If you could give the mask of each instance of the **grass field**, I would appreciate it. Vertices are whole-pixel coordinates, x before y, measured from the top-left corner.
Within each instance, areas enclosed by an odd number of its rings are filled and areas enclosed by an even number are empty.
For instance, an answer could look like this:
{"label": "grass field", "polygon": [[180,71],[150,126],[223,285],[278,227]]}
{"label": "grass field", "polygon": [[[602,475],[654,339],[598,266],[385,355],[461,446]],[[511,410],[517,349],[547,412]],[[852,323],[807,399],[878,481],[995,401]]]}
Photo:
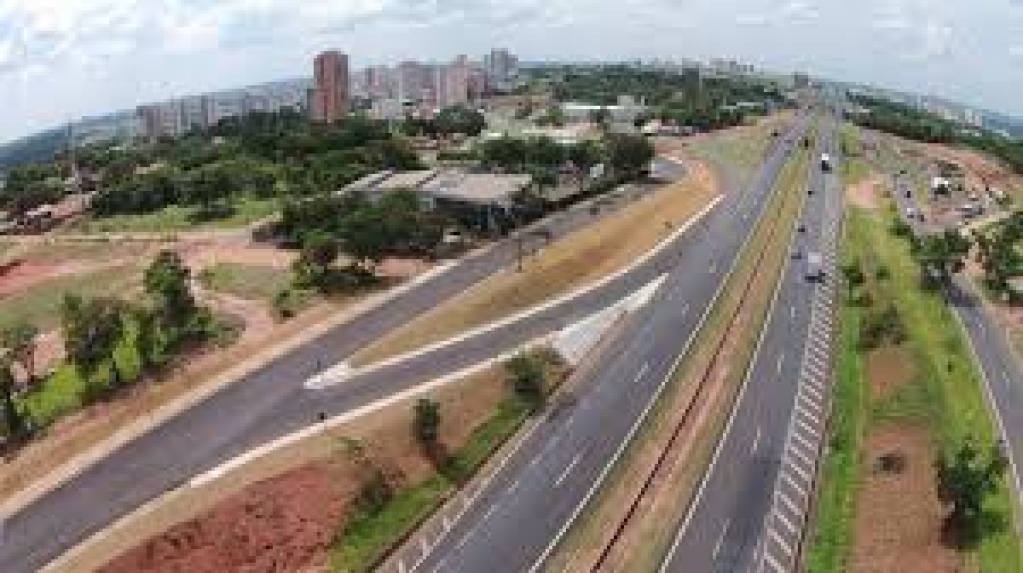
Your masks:
{"label": "grass field", "polygon": [[140,280],[137,266],[128,264],[92,272],[50,279],[35,285],[30,288],[0,299],[0,326],[8,325],[21,320],[31,322],[43,331],[56,327],[59,322],[59,309],[64,296],[68,294],[78,294],[84,296],[93,296],[119,294],[128,290]]}
{"label": "grass field", "polygon": [[208,267],[199,273],[198,278],[204,287],[211,290],[225,293],[252,300],[269,300],[277,293],[291,284],[291,274],[285,270],[263,265],[222,262]]}
{"label": "grass field", "polygon": [[870,167],[866,160],[864,147],[860,135],[859,128],[849,123],[843,123],[840,129],[840,139],[843,156],[842,169],[842,176],[844,185],[850,185],[858,183],[870,175]]}
{"label": "grass field", "polygon": [[65,232],[84,233],[113,232],[169,232],[189,230],[242,227],[275,214],[279,210],[278,202],[273,199],[246,199],[234,201],[235,212],[230,217],[202,222],[195,222],[192,218],[197,209],[190,207],[171,206],[152,213],[136,215],[119,215],[107,217],[89,217],[63,228]]}
{"label": "grass field", "polygon": [[741,176],[742,183],[747,183],[763,162],[772,139],[772,130],[781,130],[785,128],[782,122],[769,120],[754,126],[748,126],[743,134],[737,132],[716,134],[694,141],[688,148],[695,157],[714,163],[723,163],[734,167]]}
{"label": "grass field", "polygon": [[[857,368],[849,354],[856,339],[843,330],[835,408],[838,415],[835,437],[843,447],[832,448],[825,463],[822,503],[810,552],[811,571],[836,571],[847,556],[851,545],[850,534],[854,513],[849,505],[863,471],[861,453],[850,448],[862,438],[863,420],[869,425],[875,422],[909,422],[926,424],[938,449],[952,447],[968,434],[987,444],[994,443],[995,433],[983,394],[981,378],[959,324],[939,293],[921,290],[920,271],[907,242],[888,231],[895,215],[890,205],[882,215],[852,207],[847,218],[846,250],[849,260],[859,260],[869,277],[879,265],[888,269],[889,277],[883,281],[873,281],[870,293],[876,304],[894,304],[902,318],[908,339],[906,343],[917,373],[913,383],[904,385],[882,400],[866,405],[861,397],[864,390],[852,391],[853,379],[862,377],[862,367]],[[1009,528],[995,531],[984,537],[976,551],[976,556],[982,571],[1023,571],[1019,540]],[[985,509],[1012,523],[1013,504],[1009,485],[1003,482],[1002,487],[985,501]]]}
{"label": "grass field", "polygon": [[691,218],[718,194],[711,184],[702,185],[687,180],[669,186],[626,207],[619,212],[566,236],[528,259],[522,272],[500,272],[384,337],[351,357],[354,365],[366,365],[452,337],[464,331],[508,316],[593,282],[627,266],[662,240],[676,227]]}

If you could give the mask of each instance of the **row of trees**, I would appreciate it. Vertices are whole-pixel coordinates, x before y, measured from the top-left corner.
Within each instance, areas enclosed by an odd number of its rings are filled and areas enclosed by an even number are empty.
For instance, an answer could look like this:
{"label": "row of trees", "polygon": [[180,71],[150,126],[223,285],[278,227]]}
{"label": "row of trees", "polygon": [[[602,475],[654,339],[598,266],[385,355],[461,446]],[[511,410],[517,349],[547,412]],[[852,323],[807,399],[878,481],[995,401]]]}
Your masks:
{"label": "row of trees", "polygon": [[[130,302],[110,296],[85,298],[75,295],[66,295],[60,306],[61,332],[68,362],[85,382],[86,399],[97,398],[130,383],[117,359],[118,352],[125,348],[133,348],[140,366],[136,376],[164,365],[170,357],[187,345],[206,341],[219,327],[209,310],[197,304],[190,287],[190,272],[175,252],[165,251],[159,254],[144,273],[144,288],[147,298],[144,302]],[[32,423],[17,402],[17,379],[22,377],[21,387],[31,392],[37,379],[33,366],[38,330],[32,324],[18,323],[0,331],[0,336],[5,352],[0,362],[0,400],[3,404],[3,428],[6,435],[17,439],[25,436]]]}
{"label": "row of trees", "polygon": [[601,142],[583,141],[570,145],[561,145],[548,137],[522,138],[505,137],[488,140],[482,144],[480,154],[484,167],[507,172],[529,172],[541,178],[547,178],[561,166],[568,161],[584,172],[596,165],[602,163],[607,165],[612,174],[623,179],[635,178],[647,168],[655,155],[654,147],[646,138],[636,135],[610,133]]}

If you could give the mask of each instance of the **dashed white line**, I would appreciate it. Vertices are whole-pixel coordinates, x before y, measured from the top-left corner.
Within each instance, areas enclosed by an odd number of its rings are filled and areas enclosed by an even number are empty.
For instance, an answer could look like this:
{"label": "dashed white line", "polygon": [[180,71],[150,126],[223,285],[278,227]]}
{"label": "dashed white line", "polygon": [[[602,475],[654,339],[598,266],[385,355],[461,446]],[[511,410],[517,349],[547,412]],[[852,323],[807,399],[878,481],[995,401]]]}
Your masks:
{"label": "dashed white line", "polygon": [[581,459],[583,454],[579,452],[562,472],[559,476],[555,482],[555,487],[559,487],[564,480],[565,480],[572,470],[578,463]]}
{"label": "dashed white line", "polygon": [[730,524],[730,519],[726,519],[713,550],[712,555],[712,559],[716,559],[724,543]]}
{"label": "dashed white line", "polygon": [[752,443],[750,451],[751,455],[757,451],[761,437],[761,430],[759,426],[757,426],[755,433],[754,439]]}
{"label": "dashed white line", "polygon": [[776,365],[776,371],[779,375],[781,372],[783,367],[785,355],[783,353],[778,356],[778,357]]}

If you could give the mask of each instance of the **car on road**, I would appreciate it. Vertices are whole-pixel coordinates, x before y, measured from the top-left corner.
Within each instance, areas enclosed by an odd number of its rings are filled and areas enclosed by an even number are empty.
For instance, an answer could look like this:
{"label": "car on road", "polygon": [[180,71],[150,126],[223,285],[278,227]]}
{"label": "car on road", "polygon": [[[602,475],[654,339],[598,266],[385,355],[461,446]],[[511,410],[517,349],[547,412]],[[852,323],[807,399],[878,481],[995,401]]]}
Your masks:
{"label": "car on road", "polygon": [[830,172],[832,168],[830,155],[826,153],[821,155],[820,163],[822,171],[826,172]]}
{"label": "car on road", "polygon": [[825,275],[823,264],[823,256],[818,252],[809,252],[806,257],[806,265],[805,276],[808,281],[813,282],[823,282]]}

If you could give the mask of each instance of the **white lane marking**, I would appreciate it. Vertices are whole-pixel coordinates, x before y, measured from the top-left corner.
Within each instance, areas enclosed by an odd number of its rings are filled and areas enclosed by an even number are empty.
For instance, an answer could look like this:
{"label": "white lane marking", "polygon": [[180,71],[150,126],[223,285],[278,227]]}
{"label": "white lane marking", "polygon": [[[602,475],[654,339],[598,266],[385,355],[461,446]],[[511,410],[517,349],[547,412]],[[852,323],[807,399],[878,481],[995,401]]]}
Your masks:
{"label": "white lane marking", "polygon": [[559,487],[564,480],[565,480],[572,470],[578,463],[581,459],[583,454],[579,452],[562,472],[557,479],[555,483],[555,487]]}
{"label": "white lane marking", "polygon": [[481,523],[485,522],[494,512],[498,508],[496,503],[490,506],[481,519],[480,522]]}
{"label": "white lane marking", "polygon": [[420,543],[421,551],[424,556],[428,554],[430,549],[430,545],[428,541],[425,536],[420,538]]}
{"label": "white lane marking", "polygon": [[797,432],[792,432],[791,434],[794,438],[796,440],[803,444],[807,449],[814,450],[815,448],[815,444],[801,434]]}
{"label": "white lane marking", "polygon": [[776,371],[779,375],[781,372],[783,367],[785,355],[783,353],[778,356],[778,357],[776,365]]}
{"label": "white lane marking", "polygon": [[797,405],[796,411],[798,415],[802,415],[807,417],[814,426],[819,426],[821,422],[819,417],[815,415],[808,410],[804,408],[800,405]]}
{"label": "white lane marking", "polygon": [[794,443],[791,443],[787,449],[787,453],[793,454],[805,463],[808,467],[813,468],[813,461],[806,453],[802,451],[802,448],[796,447]]}
{"label": "white lane marking", "polygon": [[645,374],[649,369],[649,362],[645,362],[635,376],[633,380],[633,384],[637,383]]}
{"label": "white lane marking", "polygon": [[712,559],[715,561],[724,543],[730,524],[730,519],[726,519],[713,550],[712,555]]}
{"label": "white lane marking", "polygon": [[452,526],[452,523],[450,518],[448,515],[444,515],[442,519],[442,523],[444,532],[446,532],[450,530]]}
{"label": "white lane marking", "polygon": [[774,556],[769,553],[771,552],[765,552],[765,559],[768,564],[772,567],[773,571],[778,572],[784,572],[785,568]]}
{"label": "white lane marking", "polygon": [[769,528],[769,534],[774,542],[784,550],[787,556],[791,557],[793,553],[792,549],[789,544],[783,536],[774,528]]}
{"label": "white lane marking", "polygon": [[782,476],[783,480],[787,482],[801,497],[805,499],[808,496],[803,486],[796,481],[788,472],[782,472]]}
{"label": "white lane marking", "polygon": [[774,516],[786,526],[790,533],[797,534],[798,530],[794,524],[779,510],[775,510],[773,513]]}
{"label": "white lane marking", "polygon": [[801,509],[788,496],[783,493],[779,493],[777,497],[781,500],[783,504],[792,514],[796,519],[799,519],[801,514]]}
{"label": "white lane marking", "polygon": [[761,437],[761,429],[758,425],[755,432],[754,439],[752,443],[750,451],[751,455],[757,452]]}
{"label": "white lane marking", "polygon": [[822,393],[811,385],[807,384],[803,384],[801,387],[801,391],[804,390],[808,393],[812,394],[814,399],[818,401],[823,399]]}
{"label": "white lane marking", "polygon": [[796,308],[793,304],[790,308],[790,316],[792,320],[795,320],[796,310]]}
{"label": "white lane marking", "polygon": [[795,471],[804,481],[809,481],[811,476],[796,463],[788,456],[786,456],[785,461],[787,463],[788,467]]}
{"label": "white lane marking", "polygon": [[406,567],[403,559],[400,559],[398,563],[398,573],[405,573],[406,571]]}

